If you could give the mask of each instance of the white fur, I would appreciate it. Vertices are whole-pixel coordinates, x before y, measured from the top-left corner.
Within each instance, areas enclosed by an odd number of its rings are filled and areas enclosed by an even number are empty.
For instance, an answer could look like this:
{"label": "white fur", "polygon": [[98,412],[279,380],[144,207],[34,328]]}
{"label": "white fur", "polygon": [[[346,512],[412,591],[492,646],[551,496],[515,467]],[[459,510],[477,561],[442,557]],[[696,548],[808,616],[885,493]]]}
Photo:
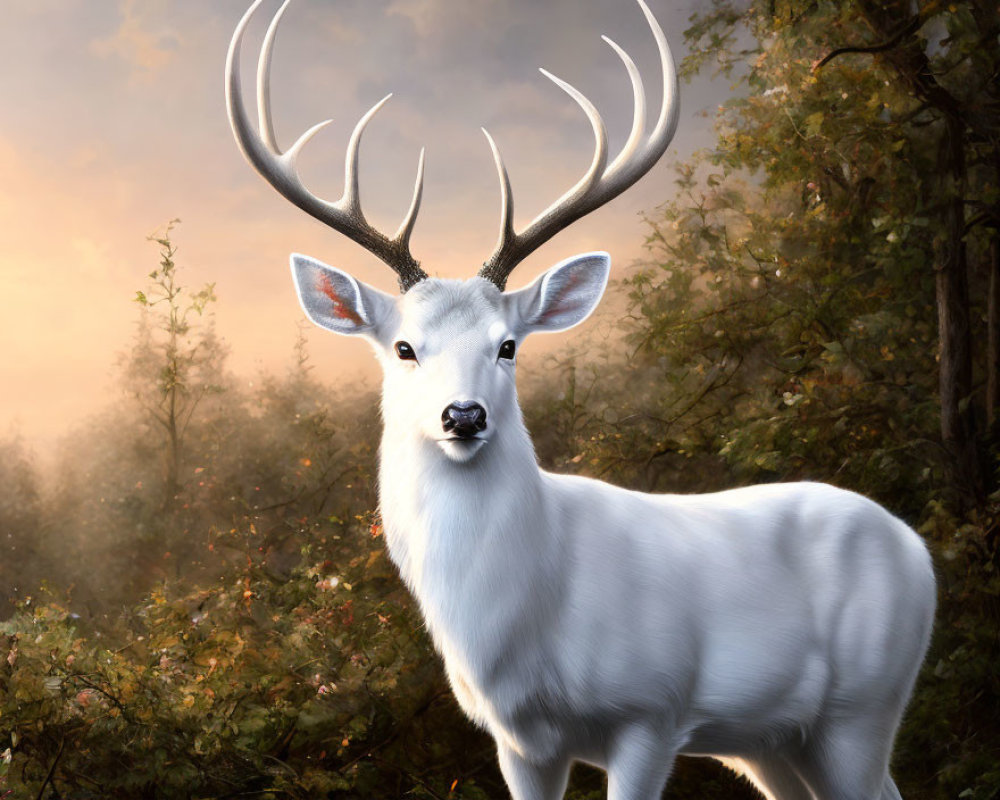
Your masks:
{"label": "white fur", "polygon": [[[380,496],[389,552],[419,603],[461,707],[496,738],[504,776],[516,800],[560,798],[572,760],[585,760],[607,769],[612,800],[658,798],[677,753],[717,756],[747,775],[770,797],[785,800],[898,799],[887,768],[892,740],[927,646],[935,604],[934,576],[926,549],[917,534],[882,508],[859,495],[817,483],[763,485],[706,495],[648,495],[580,477],[555,475],[540,470],[517,404],[513,363],[496,357],[503,340],[577,324],[596,306],[607,277],[607,255],[590,254],[563,262],[525,290],[503,294],[485,280],[422,282],[398,299],[356,282],[339,284],[358,291],[358,332],[373,342],[384,369]],[[488,412],[483,442],[442,442],[441,411],[455,400],[478,401]],[[302,302],[315,320],[323,300],[309,293],[319,269],[344,274],[297,255],[293,262]],[[413,345],[419,361],[400,361],[392,346],[401,339]]]}

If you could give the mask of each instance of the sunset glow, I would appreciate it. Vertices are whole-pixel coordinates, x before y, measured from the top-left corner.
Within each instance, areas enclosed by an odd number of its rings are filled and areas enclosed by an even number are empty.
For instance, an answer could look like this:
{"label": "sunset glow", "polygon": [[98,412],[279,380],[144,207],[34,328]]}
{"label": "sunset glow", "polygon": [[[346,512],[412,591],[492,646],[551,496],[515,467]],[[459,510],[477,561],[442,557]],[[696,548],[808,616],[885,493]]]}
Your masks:
{"label": "sunset glow", "polygon": [[[316,222],[278,196],[242,160],[229,129],[223,98],[223,64],[230,36],[247,3],[241,0],[205,4],[194,0],[14,0],[5,4],[5,23],[0,30],[3,120],[0,124],[0,342],[4,355],[0,377],[0,423],[40,442],[50,441],[115,397],[115,357],[126,347],[138,316],[131,299],[157,264],[156,248],[145,239],[175,217],[180,281],[193,288],[216,282],[217,328],[231,348],[230,366],[238,373],[285,367],[301,315],[287,268],[289,251],[309,253],[387,291],[396,291],[394,275],[361,248]],[[379,97],[395,94],[367,132],[361,155],[363,204],[372,222],[393,230],[408,201],[418,152],[428,148],[424,198],[411,249],[430,275],[461,277],[473,275],[496,241],[500,196],[492,160],[479,128],[485,124],[502,148],[514,184],[516,225],[522,225],[574,183],[591,159],[590,127],[577,107],[535,71],[542,65],[586,92],[606,118],[613,153],[623,144],[631,119],[631,96],[622,64],[599,37],[606,33],[628,50],[647,75],[655,75],[655,48],[638,7],[630,0],[569,2],[408,0],[382,2],[298,0],[289,7],[275,46],[273,76],[275,127],[285,148],[310,125],[332,116],[334,121],[306,150],[299,166],[311,191],[332,200],[339,196],[345,143],[355,122]],[[529,259],[510,280],[515,289],[569,254],[601,248],[612,253],[615,277],[640,255],[644,231],[639,212],[652,209],[672,193],[671,155],[625,196],[561,234]],[[682,86],[682,121],[671,153],[689,153],[710,124],[697,113],[718,103],[730,87],[707,83]],[[315,335],[312,353],[320,371],[373,371],[364,343]],[[682,57],[681,36],[693,3],[653,4],[678,58]],[[256,54],[266,13],[248,31],[243,88],[251,94]],[[660,82],[649,80],[649,104],[659,104]]]}

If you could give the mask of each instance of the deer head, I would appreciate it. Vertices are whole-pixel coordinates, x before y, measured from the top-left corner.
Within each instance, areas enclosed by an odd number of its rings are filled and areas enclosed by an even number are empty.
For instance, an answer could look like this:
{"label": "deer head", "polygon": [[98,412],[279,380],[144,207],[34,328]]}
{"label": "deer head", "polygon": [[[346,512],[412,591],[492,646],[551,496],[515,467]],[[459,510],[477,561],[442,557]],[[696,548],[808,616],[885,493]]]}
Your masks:
{"label": "deer head", "polygon": [[521,342],[532,331],[560,331],[586,320],[602,296],[610,270],[610,256],[602,252],[582,254],[559,263],[523,290],[504,292],[510,272],[528,255],[568,225],[622,193],[650,169],[670,144],[678,116],[676,76],[665,36],[643,0],[637,0],[654,35],[660,55],[664,90],[660,113],[651,133],[646,135],[645,91],[635,63],[616,43],[604,37],[623,62],[631,81],[635,107],[631,132],[620,153],[608,164],[607,137],[601,116],[591,102],[571,85],[541,70],[583,109],[593,129],[595,145],[592,163],[581,179],[521,231],[514,231],[512,189],[497,144],[484,129],[500,178],[502,206],[500,235],[496,247],[475,278],[459,281],[429,278],[409,251],[409,239],[421,201],[424,155],[421,151],[411,205],[398,230],[390,237],[368,224],[359,201],[358,156],[360,141],[367,124],[391,95],[382,99],[360,119],[348,143],[343,196],[331,203],[306,190],[294,166],[303,147],[329,120],[310,128],[284,153],[277,146],[270,114],[269,75],[272,47],[287,1],[279,8],[267,31],[259,58],[257,80],[258,130],[249,120],[240,91],[239,56],[246,25],[264,0],[256,0],[237,26],[227,59],[227,103],[233,132],[245,157],[276,190],[303,210],[365,247],[396,272],[402,295],[394,297],[362,283],[345,272],[305,256],[292,255],[292,270],[300,301],[312,322],[340,334],[365,336],[373,345],[384,370],[383,405],[386,427],[437,445],[451,461],[466,462],[504,431],[522,428],[515,392],[514,365]]}
{"label": "deer head", "polygon": [[448,457],[459,462],[470,459],[498,432],[521,426],[515,395],[514,371],[517,351],[529,332],[564,330],[584,320],[598,303],[607,281],[611,261],[606,253],[590,253],[561,262],[523,290],[502,293],[492,282],[479,277],[464,281],[424,279],[400,297],[393,297],[363,283],[344,272],[301,255],[292,255],[292,268],[301,303],[312,321],[322,327],[343,334],[364,336],[372,343],[384,369],[383,408],[386,424],[404,435],[417,434],[429,442],[436,442]]}

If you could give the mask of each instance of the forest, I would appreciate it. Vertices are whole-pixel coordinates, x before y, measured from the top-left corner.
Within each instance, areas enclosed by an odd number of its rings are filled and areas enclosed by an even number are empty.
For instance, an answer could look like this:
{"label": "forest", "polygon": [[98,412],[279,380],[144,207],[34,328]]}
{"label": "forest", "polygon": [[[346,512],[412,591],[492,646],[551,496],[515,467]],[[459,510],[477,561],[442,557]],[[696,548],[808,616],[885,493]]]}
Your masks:
{"label": "forest", "polygon": [[[654,492],[703,492],[760,482],[817,480],[856,490],[882,503],[917,529],[931,548],[940,585],[933,643],[896,744],[892,773],[906,800],[1000,798],[1000,13],[992,0],[823,0],[715,0],[691,18],[682,74],[720,70],[739,90],[717,113],[714,141],[678,168],[662,204],[645,215],[645,259],[615,273],[603,315],[559,353],[520,364],[520,396],[541,466]],[[119,396],[100,414],[63,439],[55,466],[42,475],[31,442],[14,433],[0,440],[0,798],[403,798],[470,800],[507,797],[491,740],[462,717],[414,605],[385,552],[374,490],[379,424],[355,409],[379,403],[371,390],[337,384],[314,371],[305,334],[289,344],[289,367],[282,374],[237,376],[226,366],[230,346],[213,329],[214,287],[193,285],[183,261],[183,225],[169,224],[151,242],[146,285],[122,289],[121,303],[135,303],[137,324],[118,361]],[[710,761],[682,758],[665,796],[751,798],[756,790]],[[607,791],[602,773],[580,766],[573,773],[568,798],[594,800]]]}

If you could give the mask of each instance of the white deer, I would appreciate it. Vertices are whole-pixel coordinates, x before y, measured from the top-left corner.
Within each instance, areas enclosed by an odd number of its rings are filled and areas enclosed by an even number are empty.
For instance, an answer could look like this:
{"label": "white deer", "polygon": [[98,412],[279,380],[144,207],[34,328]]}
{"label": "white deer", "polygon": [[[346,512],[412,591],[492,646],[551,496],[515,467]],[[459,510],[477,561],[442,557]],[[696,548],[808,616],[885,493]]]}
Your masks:
{"label": "white deer", "polygon": [[635,107],[632,134],[610,165],[603,123],[594,106],[573,87],[546,73],[584,109],[596,135],[594,160],[583,178],[522,231],[514,232],[510,184],[498,150],[488,133],[502,187],[502,228],[497,247],[477,277],[462,281],[428,278],[408,250],[422,188],[423,153],[409,213],[392,239],[369,225],[359,206],[357,170],[360,134],[385,99],[360,119],[348,146],[344,195],[332,204],[308,192],[295,171],[296,155],[324,123],[307,131],[286,153],[277,147],[270,117],[268,79],[271,48],[284,4],[269,26],[260,55],[257,91],[259,132],[254,130],[241,99],[238,66],[244,29],[262,0],[257,0],[236,28],[227,63],[227,101],[235,137],[249,162],[288,200],[373,252],[397,272],[403,295],[393,297],[306,256],[291,256],[297,292],[308,316],[324,329],[368,339],[384,370],[379,493],[389,553],[418,601],[461,708],[496,739],[502,772],[516,800],[561,798],[574,760],[606,768],[612,800],[659,798],[677,754],[715,756],[745,774],[770,798],[789,800],[893,800],[900,796],[887,770],[893,738],[927,647],[935,605],[935,582],[927,550],[916,532],[876,504],[848,491],[813,483],[762,485],[705,495],[654,495],[540,470],[515,396],[515,355],[528,333],[566,330],[587,318],[602,295],[609,273],[609,255],[599,252],[568,258],[519,291],[504,292],[507,276],[523,258],[563,228],[635,184],[665,151],[677,124],[676,76],[664,35],[643,0],[638,0],[656,40],[662,63],[664,95],[658,119],[646,137],[644,92],[637,69],[625,51],[609,40],[631,77]]}

